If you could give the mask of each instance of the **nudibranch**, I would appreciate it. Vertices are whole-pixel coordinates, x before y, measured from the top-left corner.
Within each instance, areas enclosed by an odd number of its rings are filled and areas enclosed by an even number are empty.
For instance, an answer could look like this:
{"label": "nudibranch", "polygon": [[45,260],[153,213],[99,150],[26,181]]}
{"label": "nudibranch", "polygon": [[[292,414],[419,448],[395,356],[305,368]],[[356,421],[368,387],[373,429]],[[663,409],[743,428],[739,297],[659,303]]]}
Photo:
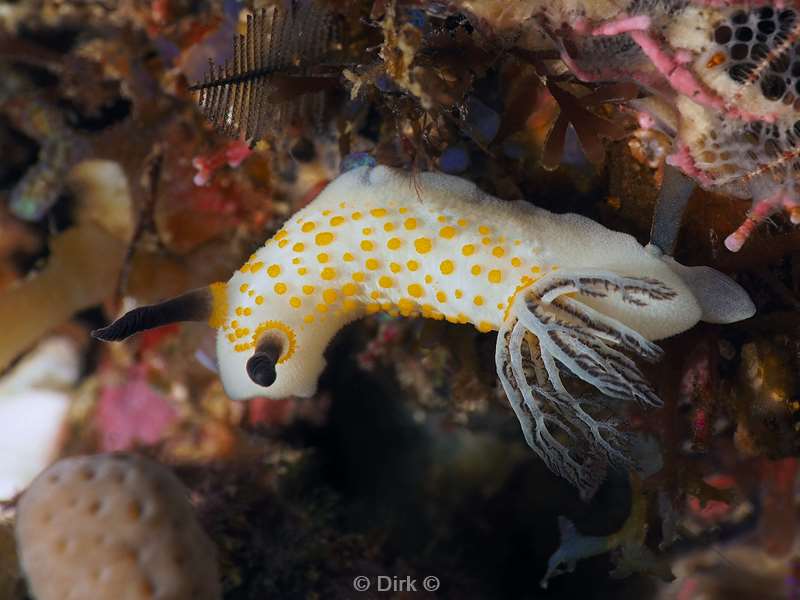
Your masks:
{"label": "nudibranch", "polygon": [[[225,283],[216,283],[160,304],[137,308],[93,335],[104,340],[120,340],[140,330],[181,320],[206,320],[218,330],[217,355],[223,385],[230,398],[312,396],[325,365],[324,352],[334,334],[351,321],[377,312],[406,317],[418,316],[471,325],[484,332],[497,331],[496,367],[500,381],[522,426],[527,442],[553,470],[586,491],[594,485],[593,461],[600,455],[624,460],[620,432],[597,415],[598,397],[656,405],[660,401],[630,356],[656,361],[661,351],[652,341],[682,332],[699,321],[730,322],[751,316],[755,309],[743,289],[723,275],[705,267],[685,267],[642,246],[633,238],[575,214],[556,215],[523,202],[506,202],[483,193],[472,182],[439,173],[410,174],[382,166],[362,166],[337,177],[309,205],[295,215]],[[597,397],[575,397],[561,376],[569,374],[592,385]]]}

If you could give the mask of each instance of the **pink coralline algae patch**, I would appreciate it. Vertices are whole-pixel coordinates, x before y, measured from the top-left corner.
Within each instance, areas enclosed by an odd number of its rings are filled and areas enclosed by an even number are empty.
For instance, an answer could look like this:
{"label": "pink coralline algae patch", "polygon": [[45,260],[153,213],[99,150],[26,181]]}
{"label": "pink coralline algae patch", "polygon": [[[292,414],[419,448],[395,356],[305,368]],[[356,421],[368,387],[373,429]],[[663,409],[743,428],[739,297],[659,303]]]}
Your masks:
{"label": "pink coralline algae patch", "polygon": [[228,143],[223,147],[209,154],[195,157],[192,161],[193,166],[197,171],[193,180],[196,186],[205,186],[209,184],[214,172],[226,165],[232,168],[237,168],[253,152],[248,144],[240,140],[236,140]]}
{"label": "pink coralline algae patch", "polygon": [[100,435],[99,446],[101,451],[108,452],[128,450],[141,445],[152,445],[160,442],[177,420],[177,413],[166,398],[157,392],[147,380],[147,367],[139,365],[131,368],[126,382],[106,387],[101,394],[96,414],[96,425]]}
{"label": "pink coralline algae patch", "polygon": [[[694,0],[687,2],[621,2],[604,8],[587,2],[566,6],[561,3],[543,4],[534,20],[546,35],[559,43],[562,60],[575,77],[585,82],[636,82],[644,92],[660,100],[652,105],[653,120],[644,127],[666,133],[673,142],[670,162],[707,190],[753,201],[753,211],[735,232],[726,231],[725,247],[736,253],[759,224],[775,213],[785,211],[793,224],[800,223],[800,15],[798,2],[751,2],[719,0]],[[590,5],[592,17],[586,17]]]}

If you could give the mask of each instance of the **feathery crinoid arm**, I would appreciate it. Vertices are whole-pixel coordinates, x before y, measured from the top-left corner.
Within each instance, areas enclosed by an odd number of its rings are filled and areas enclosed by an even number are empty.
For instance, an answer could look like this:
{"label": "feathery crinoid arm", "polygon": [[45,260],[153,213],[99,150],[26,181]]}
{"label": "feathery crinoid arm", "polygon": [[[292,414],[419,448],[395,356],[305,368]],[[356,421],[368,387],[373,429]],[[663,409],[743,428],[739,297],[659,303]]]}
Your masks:
{"label": "feathery crinoid arm", "polygon": [[191,86],[200,108],[213,124],[230,136],[239,135],[253,145],[271,132],[298,117],[316,122],[323,109],[323,91],[337,80],[321,72],[319,66],[328,54],[337,35],[333,17],[318,1],[311,1],[302,7],[289,10],[277,5],[270,11],[263,9],[247,16],[246,34],[233,37],[233,58],[221,66],[211,63],[204,80]]}

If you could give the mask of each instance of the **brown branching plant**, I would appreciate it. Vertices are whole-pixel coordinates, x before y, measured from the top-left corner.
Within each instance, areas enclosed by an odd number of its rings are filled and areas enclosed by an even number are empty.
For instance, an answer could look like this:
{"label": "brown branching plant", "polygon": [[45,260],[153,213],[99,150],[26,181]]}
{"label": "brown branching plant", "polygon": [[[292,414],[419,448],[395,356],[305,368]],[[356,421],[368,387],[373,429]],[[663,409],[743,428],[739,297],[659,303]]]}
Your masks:
{"label": "brown branching plant", "polygon": [[211,64],[204,80],[189,87],[196,93],[199,107],[214,125],[228,135],[242,137],[252,146],[260,140],[297,120],[318,122],[324,108],[324,91],[337,83],[338,73],[324,64],[339,36],[334,16],[318,2],[309,2],[301,8],[285,8],[282,4],[247,16],[246,34],[233,37],[233,58],[222,65]]}

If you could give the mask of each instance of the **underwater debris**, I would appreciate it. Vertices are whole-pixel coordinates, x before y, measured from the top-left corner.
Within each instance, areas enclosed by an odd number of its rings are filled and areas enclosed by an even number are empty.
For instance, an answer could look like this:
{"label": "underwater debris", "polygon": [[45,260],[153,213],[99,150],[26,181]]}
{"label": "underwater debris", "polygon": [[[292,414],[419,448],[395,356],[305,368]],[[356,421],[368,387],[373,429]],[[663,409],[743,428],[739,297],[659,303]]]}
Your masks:
{"label": "underwater debris", "polygon": [[737,448],[746,455],[762,455],[773,459],[794,456],[800,447],[800,404],[796,395],[797,377],[794,369],[793,344],[784,335],[775,339],[759,338],[743,345],[741,352],[741,361],[734,413],[737,425],[735,439]]}
{"label": "underwater debris", "polygon": [[145,366],[138,365],[131,368],[127,374],[126,381],[118,385],[108,385],[103,388],[98,404],[96,416],[97,427],[100,434],[99,448],[104,452],[131,450],[139,444],[148,445],[156,444],[166,437],[168,431],[177,421],[176,411],[163,396],[155,391],[147,379],[147,370]]}
{"label": "underwater debris", "polygon": [[95,455],[63,459],[43,472],[23,495],[17,508],[16,531],[21,563],[32,593],[39,600],[59,600],[69,596],[114,600],[121,597],[220,600],[221,592],[214,546],[198,524],[183,484],[164,466],[134,455]]}
{"label": "underwater debris", "polygon": [[[794,224],[800,223],[800,73],[792,59],[800,47],[800,13],[795,5],[765,5],[742,2],[709,3],[704,1],[628,2],[616,3],[523,1],[510,8],[504,1],[459,2],[480,29],[494,31],[521,56],[533,56],[541,74],[545,61],[534,57],[555,48],[564,67],[581,82],[636,82],[643,90],[668,99],[656,112],[648,113],[654,105],[637,101],[629,104],[650,117],[639,122],[644,130],[652,128],[674,140],[668,162],[684,171],[706,189],[753,199],[754,209],[746,221],[726,238],[725,246],[737,252],[755,227],[776,211],[784,209]],[[555,155],[548,164],[558,164]]]}
{"label": "underwater debris", "polygon": [[46,266],[24,281],[0,294],[0,327],[4,333],[0,342],[0,370],[5,367],[51,329],[72,317],[76,312],[95,306],[105,300],[115,288],[125,253],[125,236],[131,232],[130,222],[131,200],[127,181],[119,165],[102,161],[90,161],[72,172],[73,182],[82,193],[83,208],[79,209],[76,225],[50,238],[50,253]]}
{"label": "underwater debris", "polygon": [[665,581],[671,581],[674,577],[664,561],[657,558],[644,544],[647,531],[647,496],[643,491],[641,482],[635,475],[631,481],[631,508],[629,516],[619,530],[606,536],[591,536],[580,534],[574,524],[565,517],[559,516],[558,521],[560,540],[559,546],[549,559],[546,573],[540,582],[540,587],[547,589],[550,579],[556,576],[574,571],[577,561],[608,552],[617,551],[615,556],[616,566],[611,575],[619,577],[627,576],[634,572],[646,572],[656,576]]}
{"label": "underwater debris", "polygon": [[234,57],[221,66],[211,64],[204,80],[189,87],[197,94],[197,105],[213,124],[228,135],[239,136],[252,147],[260,140],[299,118],[307,122],[319,122],[324,106],[323,91],[336,84],[338,76],[326,74],[322,65],[336,39],[333,17],[319,2],[312,1],[300,8],[287,8],[282,5],[276,5],[269,16],[266,8],[247,16],[247,29],[245,34],[234,37]]}
{"label": "underwater debris", "polygon": [[60,112],[40,94],[18,73],[3,62],[3,76],[0,80],[0,113],[7,117],[13,125],[40,144],[37,161],[14,187],[9,198],[9,211],[19,218],[28,221],[38,221],[52,208],[61,193],[69,171],[86,151],[86,144],[69,131]]}
{"label": "underwater debris", "polygon": [[234,168],[238,167],[252,152],[249,146],[243,142],[237,140],[225,145],[223,148],[207,156],[198,156],[192,159],[192,166],[198,171],[193,180],[196,186],[203,186],[208,185],[212,176],[215,171],[224,165]]}
{"label": "underwater debris", "polygon": [[[601,461],[625,462],[624,437],[614,421],[595,416],[607,404],[590,397],[575,398],[561,379],[561,369],[588,383],[605,398],[658,406],[659,398],[626,352],[651,361],[659,358],[660,350],[650,341],[686,330],[700,319],[727,323],[752,316],[753,306],[742,288],[710,268],[688,267],[652,256],[633,239],[575,215],[557,216],[524,204],[505,204],[479,191],[475,185],[455,177],[430,173],[413,176],[385,167],[361,167],[341,175],[246,262],[228,283],[217,283],[161,304],[138,308],[92,334],[101,340],[118,340],[152,327],[183,320],[205,320],[219,330],[217,352],[223,385],[231,398],[312,396],[325,363],[323,352],[333,334],[350,321],[376,312],[473,324],[480,331],[499,330],[496,357],[497,372],[529,444],[552,469],[578,487],[584,495],[592,495],[605,471]],[[711,292],[721,285],[727,290],[724,303]],[[620,263],[631,276],[620,275],[609,265]]]}
{"label": "underwater debris", "polygon": [[[76,345],[66,338],[60,337],[45,340],[0,379],[0,500],[9,500],[28,486],[33,479],[57,457],[65,438],[66,419],[70,404],[70,397],[67,390],[78,382],[81,367]],[[19,423],[26,423],[22,429]]]}

